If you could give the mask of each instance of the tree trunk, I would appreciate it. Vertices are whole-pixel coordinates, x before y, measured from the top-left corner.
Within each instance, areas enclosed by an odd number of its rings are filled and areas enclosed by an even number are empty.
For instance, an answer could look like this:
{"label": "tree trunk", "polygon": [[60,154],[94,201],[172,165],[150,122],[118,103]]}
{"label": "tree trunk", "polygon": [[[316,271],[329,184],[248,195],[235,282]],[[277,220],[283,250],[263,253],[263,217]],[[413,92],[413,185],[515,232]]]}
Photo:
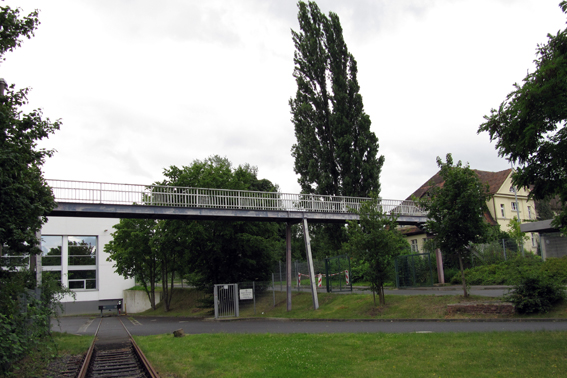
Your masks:
{"label": "tree trunk", "polygon": [[374,306],[376,307],[376,294],[375,290],[372,290],[374,302]]}
{"label": "tree trunk", "polygon": [[464,297],[467,298],[468,296],[468,294],[466,284],[464,269],[463,264],[461,251],[460,253],[459,251],[458,255],[461,273],[462,282],[464,294]]}
{"label": "tree trunk", "polygon": [[165,312],[169,312],[169,304],[168,295],[169,297],[168,288],[168,282],[166,272],[166,268],[162,266],[162,275],[161,273],[162,279],[162,288],[163,296],[164,308]]}
{"label": "tree trunk", "polygon": [[384,288],[382,284],[379,288],[380,292],[380,305],[385,305],[385,299]]}

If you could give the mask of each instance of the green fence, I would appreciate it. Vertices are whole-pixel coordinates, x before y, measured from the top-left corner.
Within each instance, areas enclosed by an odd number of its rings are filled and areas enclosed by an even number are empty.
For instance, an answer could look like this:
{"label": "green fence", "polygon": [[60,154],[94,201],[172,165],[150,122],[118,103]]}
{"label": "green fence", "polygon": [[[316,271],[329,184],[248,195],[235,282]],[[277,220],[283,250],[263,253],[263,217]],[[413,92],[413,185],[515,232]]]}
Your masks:
{"label": "green fence", "polygon": [[325,271],[327,292],[348,291],[352,291],[352,281],[350,278],[351,267],[350,263],[350,259],[348,255],[332,256],[325,259]]}
{"label": "green fence", "polygon": [[395,261],[396,281],[396,288],[407,287],[433,286],[433,272],[430,253],[422,253],[420,254],[415,254],[398,256]]}

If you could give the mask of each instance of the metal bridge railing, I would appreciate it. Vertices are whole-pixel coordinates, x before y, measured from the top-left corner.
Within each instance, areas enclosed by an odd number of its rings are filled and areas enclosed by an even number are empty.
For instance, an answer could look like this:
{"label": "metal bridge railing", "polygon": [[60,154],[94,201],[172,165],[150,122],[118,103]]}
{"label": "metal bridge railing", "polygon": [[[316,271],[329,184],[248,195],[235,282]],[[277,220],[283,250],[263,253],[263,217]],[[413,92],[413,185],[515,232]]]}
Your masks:
{"label": "metal bridge railing", "polygon": [[[351,213],[359,209],[362,203],[370,198],[281,193],[277,192],[264,192],[218,189],[149,185],[122,184],[48,179],[47,183],[52,187],[56,202],[90,203],[95,204],[118,205],[134,205],[181,207],[195,207],[229,209],[258,210],[301,211],[335,213]],[[380,205],[385,213],[409,216],[424,216],[425,214],[413,201],[380,199]]]}

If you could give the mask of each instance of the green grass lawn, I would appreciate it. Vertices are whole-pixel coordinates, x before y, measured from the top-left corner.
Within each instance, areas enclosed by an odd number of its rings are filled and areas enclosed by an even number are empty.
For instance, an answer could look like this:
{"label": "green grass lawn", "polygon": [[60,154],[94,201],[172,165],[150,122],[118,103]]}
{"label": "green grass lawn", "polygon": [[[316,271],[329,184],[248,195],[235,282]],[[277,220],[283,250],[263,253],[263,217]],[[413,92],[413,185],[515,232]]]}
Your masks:
{"label": "green grass lawn", "polygon": [[[465,299],[462,295],[417,295],[413,296],[399,295],[386,295],[386,306],[375,307],[371,294],[345,294],[319,293],[318,297],[320,307],[317,311],[313,311],[312,297],[308,292],[292,292],[292,311],[287,312],[286,292],[275,292],[277,306],[273,305],[273,292],[267,292],[257,298],[255,315],[252,301],[242,302],[240,309],[240,316],[264,318],[269,317],[320,319],[428,319],[491,318],[509,318],[509,316],[481,315],[459,315],[447,316],[446,311],[447,304],[466,302],[483,302],[498,299],[478,296],[471,296]],[[156,311],[149,310],[140,315],[161,316],[182,316],[211,317],[215,314],[211,308],[199,308],[199,300],[203,299],[203,294],[192,289],[175,289],[170,311],[166,313],[160,304]],[[551,311],[545,314],[531,315],[515,315],[511,318],[567,318],[567,301],[558,305]]]}
{"label": "green grass lawn", "polygon": [[[137,342],[162,377],[291,377],[295,376],[314,377],[525,377],[564,377],[567,370],[567,332],[491,332],[493,333],[373,334],[210,334],[188,335],[182,338],[174,338],[171,334],[163,335],[136,337]],[[59,335],[55,338],[63,351],[72,338],[83,339],[87,336]]]}
{"label": "green grass lawn", "polygon": [[[374,333],[344,334],[201,334],[175,338],[170,334],[151,336],[136,336],[135,339],[162,378],[175,377],[288,377],[296,376],[325,377],[547,377],[564,377],[567,370],[567,332],[541,332],[520,332],[397,334]],[[91,338],[86,336],[56,334],[55,339],[60,350],[75,353],[78,345],[86,350]]]}

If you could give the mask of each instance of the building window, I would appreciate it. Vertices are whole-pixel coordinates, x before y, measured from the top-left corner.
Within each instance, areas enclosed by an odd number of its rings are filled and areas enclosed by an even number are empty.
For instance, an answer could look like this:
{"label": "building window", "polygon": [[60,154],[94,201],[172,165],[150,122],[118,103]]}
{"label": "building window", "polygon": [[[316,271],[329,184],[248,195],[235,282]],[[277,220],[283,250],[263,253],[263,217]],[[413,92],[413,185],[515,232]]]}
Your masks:
{"label": "building window", "polygon": [[83,266],[88,265],[96,265],[96,241],[97,237],[89,236],[68,236],[68,262],[69,266],[75,266],[79,265]]}
{"label": "building window", "polygon": [[412,241],[411,239],[411,251],[415,253],[418,253],[418,243],[417,239],[413,239]]}
{"label": "building window", "polygon": [[536,247],[536,241],[535,234],[533,233],[531,233],[531,237],[532,247]]}
{"label": "building window", "polygon": [[511,202],[511,207],[512,211],[517,211],[517,206],[516,202]]}
{"label": "building window", "polygon": [[532,217],[532,213],[531,206],[527,206],[528,215],[528,219],[530,219],[531,221]]}
{"label": "building window", "polygon": [[501,213],[502,217],[505,218],[505,205],[503,204],[500,205]]}
{"label": "building window", "polygon": [[96,289],[96,270],[70,270],[68,273],[69,289]]}
{"label": "building window", "polygon": [[57,267],[61,268],[62,250],[62,236],[42,236],[42,241],[41,245],[42,253],[42,266]]}
{"label": "building window", "polygon": [[71,289],[75,289],[92,290],[97,289],[97,254],[98,238],[95,236],[42,236],[42,263],[45,277],[52,276],[63,285]]}

